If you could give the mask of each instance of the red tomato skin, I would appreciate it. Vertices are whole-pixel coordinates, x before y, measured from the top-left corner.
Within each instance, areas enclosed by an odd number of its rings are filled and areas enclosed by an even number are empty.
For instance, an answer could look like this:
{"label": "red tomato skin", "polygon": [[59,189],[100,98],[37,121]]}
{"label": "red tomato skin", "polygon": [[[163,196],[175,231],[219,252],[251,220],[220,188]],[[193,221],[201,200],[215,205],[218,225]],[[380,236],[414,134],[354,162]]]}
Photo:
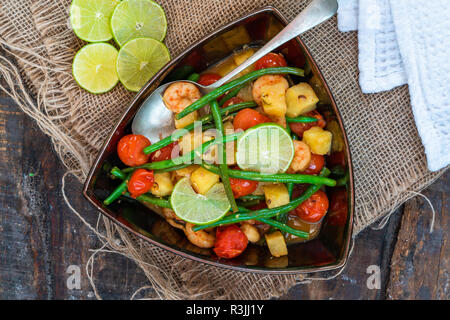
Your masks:
{"label": "red tomato skin", "polygon": [[172,159],[173,156],[177,157],[179,155],[179,151],[178,142],[176,141],[152,153],[150,158],[152,162],[156,162],[165,160]]}
{"label": "red tomato skin", "polygon": [[319,120],[315,122],[305,123],[291,123],[289,124],[292,131],[296,134],[301,138],[303,137],[303,133],[313,127],[316,126],[323,128],[327,125],[323,117],[318,111],[314,110],[303,115],[310,117],[314,117],[318,119]]}
{"label": "red tomato skin", "polygon": [[230,99],[225,102],[222,107],[224,108],[235,104],[244,102],[244,100],[238,97],[234,97]]}
{"label": "red tomato skin", "polygon": [[287,63],[283,56],[279,54],[275,53],[269,53],[263,57],[256,62],[254,66],[255,70],[274,67],[286,67]]}
{"label": "red tomato skin", "polygon": [[242,230],[236,224],[227,226],[221,227],[216,228],[216,239],[215,244],[214,251],[218,257],[227,259],[231,259],[236,257],[242,253],[246,248],[248,244],[248,239]]}
{"label": "red tomato skin", "polygon": [[239,111],[236,115],[233,121],[233,125],[235,130],[237,130],[241,129],[245,131],[246,130],[261,123],[264,123],[271,122],[271,119],[260,113],[259,112],[249,108],[247,108]]}
{"label": "red tomato skin", "polygon": [[295,210],[296,215],[306,222],[313,223],[319,222],[326,213],[328,209],[329,205],[328,197],[322,190],[318,190],[318,191],[305,201],[298,206]]}
{"label": "red tomato skin", "polygon": [[150,157],[150,155],[143,154],[143,149],[151,145],[150,141],[143,135],[138,135],[130,134],[121,138],[117,146],[117,152],[119,157],[122,162],[128,166],[132,167],[141,165],[147,163]]}
{"label": "red tomato skin", "polygon": [[202,85],[204,86],[208,86],[214,83],[220,79],[221,79],[221,76],[217,74],[211,73],[204,73],[206,74],[202,74],[197,82]]}
{"label": "red tomato skin", "polygon": [[247,180],[243,179],[235,178],[230,178],[229,180],[230,182],[234,197],[237,198],[253,193],[257,188],[258,186],[258,181]]}
{"label": "red tomato skin", "polygon": [[132,198],[136,198],[141,195],[149,192],[154,183],[154,175],[153,170],[139,169],[133,172],[127,185],[129,193]]}
{"label": "red tomato skin", "polygon": [[312,175],[320,173],[325,163],[325,159],[324,156],[311,153],[311,159],[308,168],[303,171],[302,173]]}

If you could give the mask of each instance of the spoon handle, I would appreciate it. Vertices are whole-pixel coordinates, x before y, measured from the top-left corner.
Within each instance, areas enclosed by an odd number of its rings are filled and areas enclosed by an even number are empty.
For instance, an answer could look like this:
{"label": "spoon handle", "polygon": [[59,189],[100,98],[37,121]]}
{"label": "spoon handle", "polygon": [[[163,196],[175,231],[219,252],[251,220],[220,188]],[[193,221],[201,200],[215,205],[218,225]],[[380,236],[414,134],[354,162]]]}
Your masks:
{"label": "spoon handle", "polygon": [[228,74],[213,84],[208,87],[208,89],[218,88],[227,82],[261,58],[283,44],[323,22],[332,17],[337,11],[338,6],[336,0],[313,0],[298,16],[273,38],[248,59]]}

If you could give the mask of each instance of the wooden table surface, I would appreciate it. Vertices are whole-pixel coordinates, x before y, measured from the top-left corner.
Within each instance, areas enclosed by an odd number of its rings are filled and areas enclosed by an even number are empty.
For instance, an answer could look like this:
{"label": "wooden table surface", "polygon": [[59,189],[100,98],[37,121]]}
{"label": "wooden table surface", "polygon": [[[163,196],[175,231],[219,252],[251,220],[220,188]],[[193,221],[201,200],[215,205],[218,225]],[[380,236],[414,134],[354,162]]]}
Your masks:
{"label": "wooden table surface", "polygon": [[[33,120],[24,115],[4,93],[0,96],[0,299],[95,299],[85,272],[85,267],[92,250],[100,246],[95,236],[71,211],[64,202],[61,192],[61,179],[65,170],[52,148],[49,138],[40,132]],[[344,272],[334,280],[298,285],[290,290],[284,299],[449,299],[449,224],[448,217],[450,194],[449,186],[450,176],[448,172],[423,192],[433,203],[436,213],[433,233],[429,234],[432,212],[426,201],[419,197],[409,201],[394,213],[384,229],[378,231],[368,228],[358,235],[353,254]],[[148,283],[145,276],[132,261],[116,254],[99,254],[96,266],[97,289],[104,299],[129,299],[136,289]],[[96,221],[97,213],[81,195],[81,186],[74,178],[69,178],[66,193],[77,210],[86,212],[85,216],[91,223]],[[67,280],[78,267],[81,271],[80,289],[67,286]]]}

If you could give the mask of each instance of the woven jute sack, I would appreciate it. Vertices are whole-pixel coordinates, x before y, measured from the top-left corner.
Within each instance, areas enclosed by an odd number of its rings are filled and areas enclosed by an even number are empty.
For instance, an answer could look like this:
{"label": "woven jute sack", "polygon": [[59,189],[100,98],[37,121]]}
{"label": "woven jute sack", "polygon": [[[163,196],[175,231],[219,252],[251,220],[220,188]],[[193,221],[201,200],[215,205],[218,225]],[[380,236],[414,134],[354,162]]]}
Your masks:
{"label": "woven jute sack", "polygon": [[[3,53],[0,57],[0,89],[12,97],[22,110],[36,120],[40,128],[51,137],[55,150],[69,171],[83,182],[104,140],[134,95],[119,85],[111,92],[103,95],[93,95],[81,90],[72,78],[71,66],[74,55],[84,44],[72,32],[68,18],[70,0],[1,0],[0,5],[0,40]],[[427,169],[423,147],[418,136],[412,115],[407,87],[403,86],[384,93],[363,95],[358,85],[357,33],[339,33],[335,18],[302,35],[302,38],[311,51],[333,93],[344,121],[352,152],[356,189],[356,208],[354,236],[367,226],[384,216],[441,175],[443,171],[431,173]],[[183,259],[138,239],[105,219],[101,220],[100,226],[92,229],[103,243],[102,250],[114,251],[131,258],[142,268],[152,288],[147,295],[153,298],[182,299],[265,299],[282,295],[303,277],[263,275],[230,271]],[[188,46],[217,28],[257,8],[267,5],[275,6],[291,21],[308,2],[300,0],[159,0],[166,12],[169,25],[166,42],[173,57]],[[93,285],[92,274],[88,274]]]}

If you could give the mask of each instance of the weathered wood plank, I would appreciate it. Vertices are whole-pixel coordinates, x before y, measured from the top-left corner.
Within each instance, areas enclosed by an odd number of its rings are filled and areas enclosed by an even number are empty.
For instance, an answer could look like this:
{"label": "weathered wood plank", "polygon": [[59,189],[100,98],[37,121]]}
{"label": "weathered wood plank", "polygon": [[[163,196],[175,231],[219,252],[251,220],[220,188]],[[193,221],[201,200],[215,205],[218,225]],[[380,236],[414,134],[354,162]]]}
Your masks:
{"label": "weathered wood plank", "polygon": [[450,250],[448,245],[449,227],[449,201],[450,197],[449,174],[447,174],[426,190],[423,194],[428,197],[434,206],[436,215],[433,233],[429,233],[432,212],[427,202],[422,198],[417,197],[407,202],[403,215],[397,241],[391,263],[392,270],[387,289],[387,299],[449,299],[449,292],[448,288],[449,282]]}

